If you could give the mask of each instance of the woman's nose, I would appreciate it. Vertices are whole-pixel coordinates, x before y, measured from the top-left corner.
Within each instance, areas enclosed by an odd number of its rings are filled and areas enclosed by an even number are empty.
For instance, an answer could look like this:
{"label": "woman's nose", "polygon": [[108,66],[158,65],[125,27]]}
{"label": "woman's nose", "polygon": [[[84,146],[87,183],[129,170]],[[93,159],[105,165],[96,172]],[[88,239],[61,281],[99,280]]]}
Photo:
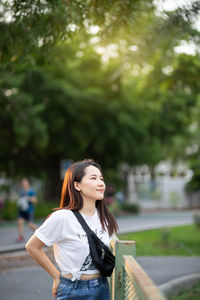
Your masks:
{"label": "woman's nose", "polygon": [[99,180],[98,182],[98,186],[102,187],[105,186],[104,182],[101,181],[103,180]]}

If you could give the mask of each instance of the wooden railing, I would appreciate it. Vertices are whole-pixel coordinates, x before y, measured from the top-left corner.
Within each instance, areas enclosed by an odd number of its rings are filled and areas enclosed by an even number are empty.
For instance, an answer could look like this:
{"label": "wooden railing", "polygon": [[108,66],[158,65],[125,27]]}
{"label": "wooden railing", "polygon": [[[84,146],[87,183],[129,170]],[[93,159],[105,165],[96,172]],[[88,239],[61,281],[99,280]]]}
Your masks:
{"label": "wooden railing", "polygon": [[111,244],[111,246],[116,258],[116,265],[113,274],[110,279],[110,286],[111,300],[167,300],[161,293],[153,282],[142,268],[137,262],[135,258],[136,256],[136,245],[135,241],[121,241],[116,238],[114,238]]}

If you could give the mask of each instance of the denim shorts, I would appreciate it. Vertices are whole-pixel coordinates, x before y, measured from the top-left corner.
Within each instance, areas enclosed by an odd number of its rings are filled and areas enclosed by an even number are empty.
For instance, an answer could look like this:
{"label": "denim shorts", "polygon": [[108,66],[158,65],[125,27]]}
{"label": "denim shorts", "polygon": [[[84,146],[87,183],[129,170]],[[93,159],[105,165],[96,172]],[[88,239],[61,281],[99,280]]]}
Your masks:
{"label": "denim shorts", "polygon": [[55,300],[106,300],[110,300],[109,290],[109,286],[107,278],[101,277],[96,279],[88,280],[78,280],[72,281],[69,279],[61,276],[60,278],[60,282],[57,290],[57,294]]}
{"label": "denim shorts", "polygon": [[34,215],[33,211],[24,211],[20,209],[19,208],[18,217],[19,218],[21,218],[29,222],[33,222],[34,219]]}

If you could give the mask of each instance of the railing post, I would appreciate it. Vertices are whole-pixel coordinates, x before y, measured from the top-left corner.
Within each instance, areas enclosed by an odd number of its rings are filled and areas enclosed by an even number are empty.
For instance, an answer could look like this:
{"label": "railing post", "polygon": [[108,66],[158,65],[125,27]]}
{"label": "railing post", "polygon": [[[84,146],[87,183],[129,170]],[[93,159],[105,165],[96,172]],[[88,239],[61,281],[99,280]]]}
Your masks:
{"label": "railing post", "polygon": [[123,300],[123,261],[124,263],[123,256],[126,255],[131,255],[134,257],[136,257],[136,245],[135,241],[122,241],[118,240],[116,241],[115,250],[116,261],[115,270],[115,282],[114,299],[117,300]]}

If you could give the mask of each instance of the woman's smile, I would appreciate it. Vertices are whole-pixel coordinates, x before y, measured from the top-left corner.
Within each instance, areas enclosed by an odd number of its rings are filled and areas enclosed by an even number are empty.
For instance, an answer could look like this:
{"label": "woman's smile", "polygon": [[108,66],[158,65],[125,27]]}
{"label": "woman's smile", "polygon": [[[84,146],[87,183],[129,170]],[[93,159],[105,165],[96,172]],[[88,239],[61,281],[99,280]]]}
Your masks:
{"label": "woman's smile", "polygon": [[104,193],[104,189],[98,189],[97,191],[102,192],[100,193]]}

